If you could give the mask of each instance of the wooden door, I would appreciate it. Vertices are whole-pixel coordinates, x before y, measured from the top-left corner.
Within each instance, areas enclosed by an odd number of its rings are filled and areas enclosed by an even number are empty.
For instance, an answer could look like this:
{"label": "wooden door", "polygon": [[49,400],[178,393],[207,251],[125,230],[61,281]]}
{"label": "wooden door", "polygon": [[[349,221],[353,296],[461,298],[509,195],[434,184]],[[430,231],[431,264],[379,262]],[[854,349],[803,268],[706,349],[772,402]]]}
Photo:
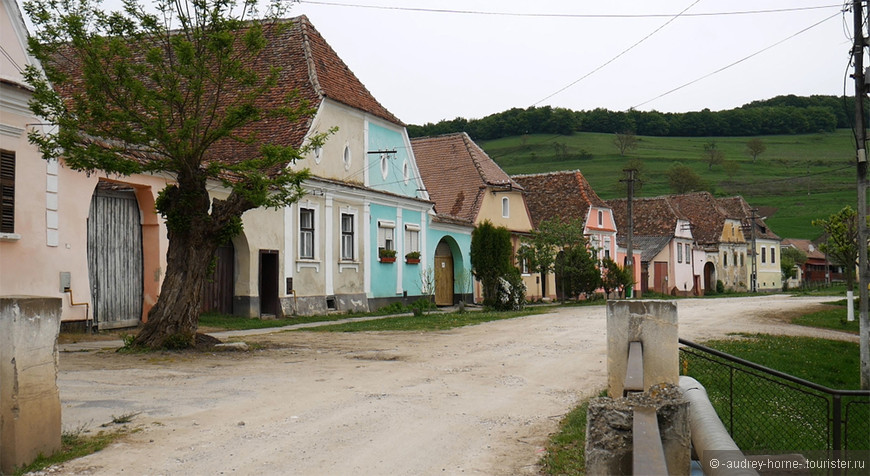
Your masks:
{"label": "wooden door", "polygon": [[454,286],[453,263],[452,256],[442,257],[444,256],[436,256],[434,260],[435,268],[435,304],[441,306],[449,306],[454,304]]}
{"label": "wooden door", "polygon": [[100,181],[93,195],[88,218],[88,266],[92,297],[94,322],[98,329],[107,329],[137,326],[141,320],[143,309],[143,265],[142,238],[139,206],[134,192],[131,187]]}
{"label": "wooden door", "polygon": [[202,312],[214,311],[226,314],[233,314],[234,282],[234,248],[231,243],[219,248],[216,253],[216,260],[214,272],[205,285],[203,300]]}
{"label": "wooden door", "polygon": [[260,309],[260,315],[266,317],[279,317],[279,256],[277,250],[260,250],[260,256],[259,291]]}
{"label": "wooden door", "polygon": [[659,293],[666,294],[668,293],[668,262],[654,262],[654,290]]}

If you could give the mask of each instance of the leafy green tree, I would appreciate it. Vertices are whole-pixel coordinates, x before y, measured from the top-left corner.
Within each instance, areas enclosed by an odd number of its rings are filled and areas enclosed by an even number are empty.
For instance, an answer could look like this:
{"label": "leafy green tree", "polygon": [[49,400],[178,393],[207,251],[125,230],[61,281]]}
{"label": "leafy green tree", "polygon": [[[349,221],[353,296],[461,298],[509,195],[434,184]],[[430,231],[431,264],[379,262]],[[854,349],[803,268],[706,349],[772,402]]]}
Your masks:
{"label": "leafy green tree", "polygon": [[585,239],[565,247],[557,256],[555,267],[555,272],[560,278],[563,298],[575,298],[583,294],[588,298],[594,295],[595,290],[599,288],[601,283],[601,274],[597,266],[597,262]]}
{"label": "leafy green tree", "polygon": [[485,307],[499,308],[498,293],[501,279],[506,279],[514,268],[512,264],[512,248],[509,231],[504,227],[495,227],[489,220],[485,221],[474,228],[472,235],[470,255],[472,271],[477,279],[481,282]]}
{"label": "leafy green tree", "polygon": [[518,258],[526,261],[531,272],[540,273],[542,282],[547,282],[547,276],[555,271],[556,257],[560,250],[567,247],[586,245],[586,241],[583,232],[583,220],[575,220],[567,223],[555,218],[542,222],[536,229],[531,231],[528,237],[523,238],[523,246],[517,251]]}
{"label": "leafy green tree", "polygon": [[826,219],[819,219],[812,222],[813,226],[822,228],[827,237],[825,242],[818,247],[822,252],[826,253],[832,262],[844,267],[844,275],[846,282],[847,290],[853,291],[856,274],[856,267],[858,263],[858,221],[857,212],[848,205]]}
{"label": "leafy green tree", "polygon": [[807,255],[803,251],[796,248],[788,247],[783,249],[782,250],[780,256],[780,264],[782,275],[784,280],[795,278],[797,274],[798,267],[807,262]]}
{"label": "leafy green tree", "polygon": [[634,284],[634,280],[630,273],[630,269],[622,267],[610,258],[603,259],[601,267],[601,286],[605,292],[605,296],[609,296],[611,291],[622,292],[625,288]]}
{"label": "leafy green tree", "polygon": [[670,167],[667,174],[669,185],[673,192],[679,194],[695,191],[705,190],[707,186],[706,182],[693,170],[688,166],[677,163]]}
{"label": "leafy green tree", "polygon": [[758,156],[766,151],[766,144],[759,138],[754,138],[749,140],[746,144],[746,153],[752,158],[754,163],[756,161]]}
{"label": "leafy green tree", "polygon": [[[216,249],[241,231],[243,212],[260,207],[282,207],[296,201],[303,193],[301,185],[309,173],[290,168],[307,150],[264,141],[255,133],[260,123],[295,124],[312,113],[304,102],[294,97],[278,97],[266,104],[261,98],[271,97],[280,77],[280,64],[264,73],[252,66],[269,46],[269,32],[288,26],[277,21],[277,10],[269,20],[249,22],[256,2],[227,0],[156,1],[153,15],[134,0],[125,0],[123,11],[109,13],[90,0],[29,1],[25,7],[37,30],[29,40],[30,51],[42,64],[46,76],[30,66],[25,74],[33,89],[32,112],[59,126],[50,133],[31,132],[30,139],[48,159],[62,158],[67,166],[77,171],[125,175],[150,173],[170,175],[174,181],[159,193],[156,210],[165,218],[168,237],[167,266],[159,298],[133,345],[156,348],[194,346],[204,286]],[[209,197],[210,184],[220,184],[231,193],[223,199]],[[251,151],[251,155],[218,156],[217,147]],[[319,135],[310,145],[320,145],[325,137]]]}

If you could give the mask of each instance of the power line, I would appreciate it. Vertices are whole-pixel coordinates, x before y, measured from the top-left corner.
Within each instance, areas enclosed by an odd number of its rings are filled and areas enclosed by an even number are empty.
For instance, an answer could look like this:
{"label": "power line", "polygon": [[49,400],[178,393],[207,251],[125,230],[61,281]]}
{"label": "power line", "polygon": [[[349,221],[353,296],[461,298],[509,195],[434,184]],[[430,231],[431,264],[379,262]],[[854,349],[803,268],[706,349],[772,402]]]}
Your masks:
{"label": "power line", "polygon": [[841,11],[795,33],[775,43],[753,53],[727,65],[707,74],[679,86],[648,100],[634,106],[630,109],[636,109],[650,102],[654,101],[693,84],[719,73],[762,53],[779,45],[843,13]]}
{"label": "power line", "polygon": [[688,10],[701,1],[699,0],[695,0],[694,2],[679,13],[671,18],[666,22],[641,39],[606,62],[574,81],[553,93],[532,104],[534,106],[570,88],[591,75],[602,69],[619,58],[645,41],[661,30],[682,15]]}
{"label": "power line", "polygon": [[[497,16],[541,18],[580,18],[597,19],[612,18],[616,19],[623,18],[665,18],[674,16],[674,14],[578,14],[556,13],[527,13],[496,11],[462,10],[454,9],[418,8],[411,7],[387,6],[358,4],[309,0],[295,0],[296,3],[314,5],[368,9],[379,10],[450,14]],[[780,13],[825,9],[842,6],[838,4],[830,5],[776,9],[697,13],[681,15],[687,17],[699,17]]]}

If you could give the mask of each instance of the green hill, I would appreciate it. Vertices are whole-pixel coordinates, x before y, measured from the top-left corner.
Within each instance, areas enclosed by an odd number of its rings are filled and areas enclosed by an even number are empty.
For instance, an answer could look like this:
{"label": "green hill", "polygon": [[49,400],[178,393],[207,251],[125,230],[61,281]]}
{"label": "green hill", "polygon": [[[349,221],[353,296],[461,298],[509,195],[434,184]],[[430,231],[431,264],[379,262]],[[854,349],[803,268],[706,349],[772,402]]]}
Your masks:
{"label": "green hill", "polygon": [[[675,162],[688,166],[708,183],[707,189],[717,196],[741,195],[753,206],[777,209],[767,219],[768,225],[783,238],[817,238],[821,231],[811,225],[812,220],[828,216],[846,205],[856,206],[854,144],[850,130],[841,129],[833,133],[798,135],[759,136],[767,149],[754,161],[746,152],[747,137],[686,138],[638,136],[638,147],[621,156],[614,142],[615,134],[591,133],[576,133],[572,135],[530,135],[478,142],[481,146],[509,175],[579,169],[603,199],[625,197],[625,186],[618,181],[624,177],[623,168],[640,163],[640,177],[644,183],[635,196],[646,197],[672,193],[668,184],[667,171]],[[704,145],[712,141],[724,154],[725,164],[709,167],[704,158]]]}

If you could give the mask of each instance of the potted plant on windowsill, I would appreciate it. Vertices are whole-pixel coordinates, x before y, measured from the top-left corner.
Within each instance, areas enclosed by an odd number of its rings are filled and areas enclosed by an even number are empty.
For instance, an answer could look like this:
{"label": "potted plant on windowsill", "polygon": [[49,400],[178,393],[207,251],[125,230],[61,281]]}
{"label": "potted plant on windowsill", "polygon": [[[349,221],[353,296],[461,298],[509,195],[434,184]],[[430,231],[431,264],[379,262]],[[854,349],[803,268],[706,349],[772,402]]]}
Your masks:
{"label": "potted plant on windowsill", "polygon": [[383,248],[379,248],[379,259],[381,262],[390,263],[395,262],[396,258],[396,250],[387,249]]}
{"label": "potted plant on windowsill", "polygon": [[419,264],[420,262],[420,252],[418,251],[414,251],[410,252],[405,255],[406,261],[406,263],[411,264]]}

